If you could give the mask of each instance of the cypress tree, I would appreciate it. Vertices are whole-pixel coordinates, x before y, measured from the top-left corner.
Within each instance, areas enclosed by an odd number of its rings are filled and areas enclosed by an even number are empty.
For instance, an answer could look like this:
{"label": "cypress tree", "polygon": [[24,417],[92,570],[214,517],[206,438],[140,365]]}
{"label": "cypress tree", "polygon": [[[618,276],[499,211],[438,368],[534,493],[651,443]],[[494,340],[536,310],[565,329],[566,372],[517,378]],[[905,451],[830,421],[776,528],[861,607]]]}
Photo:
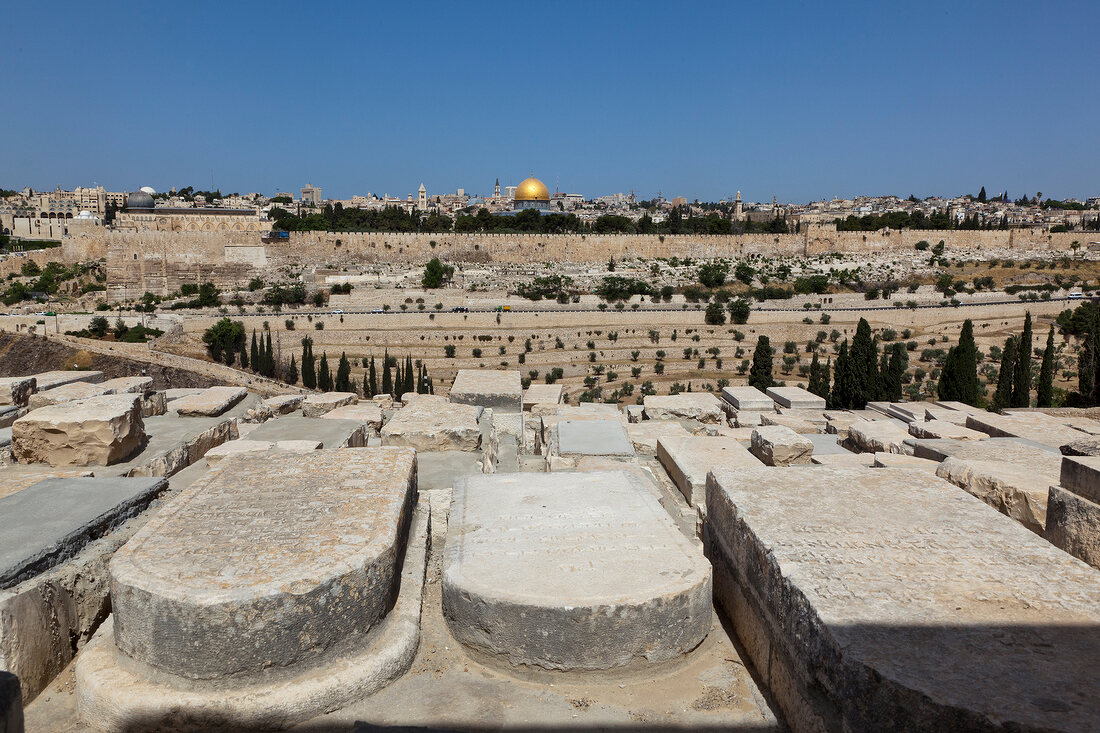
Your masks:
{"label": "cypress tree", "polygon": [[1025,316],[1024,329],[1017,343],[1017,361],[1014,371],[1014,381],[1011,402],[1012,407],[1028,407],[1030,403],[1031,373],[1032,363],[1032,319],[1029,310]]}
{"label": "cypress tree", "polygon": [[903,378],[908,366],[908,356],[904,344],[896,343],[890,347],[890,356],[884,379],[887,401],[897,402],[903,400]]}
{"label": "cypress tree", "polygon": [[864,409],[867,402],[875,399],[880,396],[881,389],[877,343],[873,338],[869,324],[866,319],[860,318],[849,352],[849,368],[852,374],[850,407],[857,409]]}
{"label": "cypress tree", "polygon": [[266,338],[266,346],[264,351],[263,362],[265,376],[272,377],[274,376],[275,368],[275,364],[272,345],[272,340],[270,331],[269,331]]}
{"label": "cypress tree", "polygon": [[853,399],[853,383],[855,379],[847,338],[841,344],[834,370],[831,396],[829,402],[833,408],[851,408]]}
{"label": "cypress tree", "polygon": [[405,379],[404,392],[416,392],[415,374],[414,374],[411,356],[407,355],[405,367]]}
{"label": "cypress tree", "polygon": [[327,353],[323,351],[318,370],[318,387],[323,392],[329,392],[333,390],[333,384],[332,377],[327,360]]}
{"label": "cypress tree", "polygon": [[1037,407],[1052,407],[1053,394],[1054,352],[1054,327],[1052,323],[1049,330],[1041,364],[1037,389]]}
{"label": "cypress tree", "polygon": [[317,388],[317,381],[315,360],[312,350],[312,339],[306,336],[302,341],[303,350],[301,370],[302,382],[305,387],[312,390]]}
{"label": "cypress tree", "polygon": [[765,335],[760,335],[754,352],[752,366],[750,370],[749,385],[763,391],[775,384],[772,378],[772,363],[773,351],[770,345],[770,339]]}
{"label": "cypress tree", "polygon": [[346,352],[343,351],[337,367],[335,386],[335,391],[340,392],[353,392],[350,377],[350,364],[346,356]]}
{"label": "cypress tree", "polygon": [[245,349],[245,343],[243,339],[239,344],[239,352],[238,357],[242,368],[247,369],[249,365],[248,355]]}
{"label": "cypress tree", "polygon": [[376,373],[375,359],[372,354],[370,361],[369,368],[369,393],[367,393],[367,397],[373,397],[378,394],[378,383]]}
{"label": "cypress tree", "polygon": [[295,358],[292,354],[289,365],[284,375],[284,380],[287,384],[294,385],[298,382],[298,370],[295,362]]}
{"label": "cypress tree", "polygon": [[978,406],[982,395],[979,385],[977,370],[977,348],[973,334],[973,325],[971,320],[967,319],[963,324],[957,346],[956,382],[959,386],[958,400],[973,406]]}
{"label": "cypress tree", "polygon": [[388,355],[388,349],[384,355],[382,376],[381,383],[381,393],[393,396],[393,384],[391,372],[391,361]]}
{"label": "cypress tree", "polygon": [[1097,357],[1100,353],[1100,321],[1098,321],[1098,309],[1091,307],[1087,309],[1087,324],[1083,334],[1084,338],[1078,356],[1079,392],[1080,398],[1085,406],[1091,406],[1096,404],[1097,390]]}
{"label": "cypress tree", "polygon": [[1016,363],[1016,338],[1011,336],[1006,340],[1003,351],[997,387],[991,408],[997,412],[1005,407],[1010,406],[1013,392],[1014,374]]}
{"label": "cypress tree", "polygon": [[261,364],[259,356],[256,333],[254,328],[252,335],[250,353],[250,360],[254,370],[258,370]]}
{"label": "cypress tree", "polygon": [[809,371],[809,376],[807,388],[809,392],[821,396],[828,396],[822,394],[820,381],[821,373],[821,367],[817,352],[815,351],[812,358]]}

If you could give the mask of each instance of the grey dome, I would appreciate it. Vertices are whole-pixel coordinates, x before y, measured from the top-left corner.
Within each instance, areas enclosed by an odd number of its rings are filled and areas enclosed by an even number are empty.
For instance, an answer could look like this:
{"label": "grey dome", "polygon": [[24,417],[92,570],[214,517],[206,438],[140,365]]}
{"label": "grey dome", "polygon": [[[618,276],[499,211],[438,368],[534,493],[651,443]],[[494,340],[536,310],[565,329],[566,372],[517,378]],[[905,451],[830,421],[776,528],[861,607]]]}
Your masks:
{"label": "grey dome", "polygon": [[155,205],[153,198],[150,194],[140,190],[131,193],[126,197],[126,209],[153,209]]}

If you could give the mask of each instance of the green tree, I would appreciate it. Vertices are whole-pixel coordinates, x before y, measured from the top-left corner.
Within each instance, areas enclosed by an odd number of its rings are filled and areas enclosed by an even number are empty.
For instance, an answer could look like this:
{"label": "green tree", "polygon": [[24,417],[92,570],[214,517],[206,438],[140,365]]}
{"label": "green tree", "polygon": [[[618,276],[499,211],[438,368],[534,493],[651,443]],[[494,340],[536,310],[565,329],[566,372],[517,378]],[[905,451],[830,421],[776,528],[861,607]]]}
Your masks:
{"label": "green tree", "polygon": [[810,367],[808,386],[808,391],[821,397],[828,399],[829,395],[830,370],[831,362],[824,365],[820,364],[818,353],[815,351],[813,355]]}
{"label": "green tree", "polygon": [[412,360],[410,355],[407,355],[404,370],[404,384],[402,393],[412,392],[416,391],[415,377]]}
{"label": "green tree", "polygon": [[1013,393],[1014,376],[1017,354],[1017,341],[1015,337],[1009,336],[1003,348],[998,382],[991,408],[997,411],[1010,406]]}
{"label": "green tree", "polygon": [[450,280],[453,275],[454,270],[453,266],[446,266],[442,264],[438,258],[434,258],[427,263],[422,281],[423,287],[432,289],[441,287],[446,282]]}
{"label": "green tree", "polygon": [[973,323],[968,318],[963,325],[957,345],[949,349],[937,387],[937,393],[940,400],[956,401],[975,406],[979,406],[981,398],[977,372],[977,349],[973,335]]}
{"label": "green tree", "polygon": [[350,373],[350,364],[346,356],[346,352],[342,352],[341,358],[338,363],[335,382],[335,391],[340,392],[350,392],[354,391],[351,384]]}
{"label": "green tree", "polygon": [[275,376],[275,362],[272,344],[272,338],[269,330],[266,337],[266,344],[264,349],[264,353],[262,357],[263,365],[263,374],[270,378]]}
{"label": "green tree", "polygon": [[370,360],[369,371],[369,383],[370,391],[368,396],[373,397],[378,394],[378,383],[376,371],[375,357],[372,355]]}
{"label": "green tree", "polygon": [[256,332],[254,328],[252,335],[250,351],[250,360],[255,370],[259,370],[261,363],[259,355]]}
{"label": "green tree", "polygon": [[242,369],[247,369],[249,366],[249,358],[245,346],[245,341],[243,339],[239,346],[238,358]]}
{"label": "green tree", "polygon": [[770,343],[770,339],[765,335],[760,335],[753,356],[753,361],[749,378],[749,385],[763,391],[775,385],[772,376],[772,361],[774,353]]}
{"label": "green tree", "polygon": [[319,363],[318,372],[318,388],[323,392],[331,392],[333,389],[333,384],[332,375],[327,360],[327,353],[323,352],[322,356]]}
{"label": "green tree", "polygon": [[738,298],[729,302],[728,307],[731,323],[740,325],[746,323],[750,315],[750,305],[748,301],[742,298]]}
{"label": "green tree", "polygon": [[712,302],[708,304],[705,313],[705,321],[707,325],[723,325],[725,322],[725,310],[722,304],[718,302]]}
{"label": "green tree", "polygon": [[899,342],[891,345],[889,351],[889,361],[883,375],[883,381],[885,390],[885,399],[894,402],[903,400],[903,378],[908,366],[908,357],[904,343]]}
{"label": "green tree", "polygon": [[304,337],[301,342],[303,347],[301,371],[302,382],[305,387],[311,390],[316,389],[317,383],[316,366],[312,348],[313,342],[310,337]]}
{"label": "green tree", "polygon": [[872,335],[870,326],[866,319],[860,318],[849,353],[850,367],[853,374],[851,401],[850,407],[854,409],[864,409],[868,401],[872,401],[881,397],[881,387],[877,344]]}
{"label": "green tree", "polygon": [[1030,398],[1032,359],[1032,318],[1029,310],[1025,316],[1024,328],[1017,344],[1017,363],[1014,370],[1014,377],[1011,406],[1016,407],[1028,407],[1030,403]]}
{"label": "green tree", "polygon": [[387,350],[384,354],[381,383],[381,393],[393,396],[394,391],[393,386],[393,381],[391,371],[391,361]]}
{"label": "green tree", "polygon": [[103,339],[109,328],[109,324],[107,318],[103,316],[96,316],[91,319],[89,325],[88,330],[94,338]]}
{"label": "green tree", "polygon": [[729,270],[728,264],[721,262],[711,262],[703,265],[698,268],[697,276],[700,283],[706,287],[711,288],[716,288],[720,287],[725,283]]}
{"label": "green tree", "polygon": [[245,339],[244,325],[238,321],[232,321],[228,318],[222,318],[203,333],[203,340],[212,359],[216,361],[222,361],[231,366]]}
{"label": "green tree", "polygon": [[1037,389],[1037,407],[1051,407],[1053,400],[1053,383],[1055,347],[1054,342],[1054,326],[1050,325],[1041,364]]}
{"label": "green tree", "polygon": [[832,390],[829,402],[830,406],[838,409],[842,408],[846,409],[852,406],[855,379],[847,338],[842,343],[835,363]]}
{"label": "green tree", "polygon": [[295,358],[292,354],[289,364],[284,373],[284,381],[290,385],[296,385],[298,381],[299,375],[297,366],[295,362]]}

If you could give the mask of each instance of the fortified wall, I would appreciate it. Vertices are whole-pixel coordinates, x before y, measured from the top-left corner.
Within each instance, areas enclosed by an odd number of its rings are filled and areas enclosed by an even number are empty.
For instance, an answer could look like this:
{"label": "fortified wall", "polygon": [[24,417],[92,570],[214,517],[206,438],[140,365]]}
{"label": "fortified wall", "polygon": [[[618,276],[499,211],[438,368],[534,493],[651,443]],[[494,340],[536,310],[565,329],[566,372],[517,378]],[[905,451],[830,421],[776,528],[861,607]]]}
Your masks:
{"label": "fortified wall", "polygon": [[77,233],[63,240],[63,253],[66,260],[106,259],[108,274],[108,296],[111,302],[139,297],[146,291],[165,296],[183,284],[212,281],[224,288],[243,286],[254,276],[277,281],[280,268],[407,262],[423,263],[433,257],[452,262],[489,263],[547,263],[558,262],[603,263],[612,257],[738,258],[753,254],[772,256],[793,256],[911,250],[922,239],[934,245],[943,239],[948,249],[985,250],[1055,250],[1069,252],[1073,240],[1087,245],[1088,234],[1075,233],[1052,234],[1044,230],[973,231],[887,230],[876,232],[838,232],[831,226],[812,226],[797,234],[693,235],[407,233],[293,232],[288,240],[264,241],[260,232],[136,232],[105,230]]}

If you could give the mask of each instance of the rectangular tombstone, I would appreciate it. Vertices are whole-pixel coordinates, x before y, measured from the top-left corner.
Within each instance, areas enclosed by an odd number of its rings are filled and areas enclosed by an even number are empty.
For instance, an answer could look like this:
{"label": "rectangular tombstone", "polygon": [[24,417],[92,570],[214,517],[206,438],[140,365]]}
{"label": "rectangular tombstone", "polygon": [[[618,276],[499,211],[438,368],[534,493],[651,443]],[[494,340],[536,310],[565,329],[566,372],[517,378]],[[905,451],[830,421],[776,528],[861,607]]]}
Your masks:
{"label": "rectangular tombstone", "polygon": [[251,674],[315,659],[353,634],[365,634],[383,617],[395,598],[399,564],[416,491],[416,455],[411,449],[375,448],[334,451],[286,452],[222,462],[181,493],[116,553],[110,564],[115,644],[122,653],[159,670],[189,679],[214,679]]}
{"label": "rectangular tombstone", "polygon": [[871,454],[859,454],[873,456],[873,466],[879,468],[907,468],[923,470],[935,475],[942,464],[936,461],[908,455],[883,452],[878,452]]}
{"label": "rectangular tombstone", "polygon": [[376,403],[359,403],[337,407],[320,416],[324,419],[349,420],[361,422],[370,430],[377,431],[381,429],[383,422],[383,415],[382,410]]}
{"label": "rectangular tombstone", "polygon": [[247,396],[248,392],[244,387],[222,386],[214,386],[206,389],[196,394],[192,394],[171,402],[171,408],[181,416],[219,416],[231,408]]}
{"label": "rectangular tombstone", "polygon": [[814,449],[814,443],[804,436],[785,426],[775,425],[773,426],[763,426],[753,429],[750,449],[752,454],[769,466],[788,466],[799,463],[809,463]]}
{"label": "rectangular tombstone", "polygon": [[125,459],[140,447],[145,437],[140,396],[131,394],[102,396],[44,407],[33,411],[15,421],[12,426],[13,452],[18,461],[26,463],[47,463],[53,466],[75,466],[108,465]]}
{"label": "rectangular tombstone", "polygon": [[734,386],[722,388],[722,398],[738,410],[744,410],[758,412],[774,412],[775,404],[772,398],[755,387],[747,386]]}
{"label": "rectangular tombstone", "polygon": [[303,417],[320,417],[337,408],[355,404],[358,399],[356,393],[352,392],[327,392],[329,393],[311,394],[305,398],[301,405]]}
{"label": "rectangular tombstone", "polygon": [[967,417],[966,427],[982,432],[994,437],[1021,437],[1056,447],[1082,437],[1086,434],[1066,425],[1057,418],[1040,413],[1019,413],[1011,415],[1002,415],[986,412],[976,415],[972,414]]}
{"label": "rectangular tombstone", "polygon": [[726,411],[722,401],[710,393],[701,392],[699,393],[682,393],[675,395],[648,395],[644,397],[644,410],[646,418],[660,420],[688,419],[707,424],[726,424]]}
{"label": "rectangular tombstone", "polygon": [[913,451],[906,443],[910,436],[907,430],[887,420],[879,420],[869,421],[865,420],[851,423],[848,428],[847,444],[861,452],[886,452],[904,454],[908,454]]}
{"label": "rectangular tombstone", "polygon": [[1052,447],[1015,438],[989,438],[979,441],[964,441],[945,439],[913,439],[908,442],[915,456],[940,461],[953,457],[969,460],[989,461],[994,460],[1013,464],[1031,471],[1047,476],[1051,484],[1058,483],[1062,462],[1062,455]]}
{"label": "rectangular tombstone", "polygon": [[408,406],[396,411],[381,431],[382,445],[399,445],[411,447],[421,451],[468,451],[477,450],[481,444],[481,430],[478,422],[481,408],[472,405],[452,403],[441,398],[425,396]]}
{"label": "rectangular tombstone", "polygon": [[782,407],[815,409],[826,410],[826,403],[825,399],[799,387],[771,387],[766,390],[766,394]]}
{"label": "rectangular tombstone", "polygon": [[931,420],[927,421],[914,421],[909,424],[909,434],[916,438],[935,439],[971,440],[982,440],[988,438],[987,434],[952,422],[939,420]]}
{"label": "rectangular tombstone", "polygon": [[449,393],[449,400],[455,403],[478,406],[506,412],[519,412],[523,410],[523,392],[521,376],[519,370],[497,370],[459,369]]}
{"label": "rectangular tombstone", "polygon": [[72,371],[50,371],[35,375],[38,390],[45,390],[71,383],[79,382],[98,383],[104,381],[104,374],[100,371],[87,371],[76,370]]}
{"label": "rectangular tombstone", "polygon": [[282,415],[290,413],[300,408],[306,396],[303,394],[289,394],[285,395],[279,395],[265,399],[262,404],[276,415]]}
{"label": "rectangular tombstone", "polygon": [[531,384],[525,391],[523,395],[523,411],[530,411],[535,404],[557,404],[561,402],[562,396],[562,385],[558,384]]}
{"label": "rectangular tombstone", "polygon": [[941,408],[948,409],[963,413],[967,415],[981,415],[986,413],[986,410],[956,401],[935,401],[934,405]]}
{"label": "rectangular tombstone", "polygon": [[19,492],[0,499],[0,589],[9,588],[64,562],[78,553],[90,542],[143,511],[156,496],[168,486],[163,478],[70,478],[44,479]]}
{"label": "rectangular tombstone", "polygon": [[103,383],[74,382],[45,390],[41,390],[30,396],[27,406],[32,410],[51,405],[60,404],[76,400],[110,394],[114,394],[114,389]]}
{"label": "rectangular tombstone", "polygon": [[708,633],[711,623],[710,567],[697,546],[688,541],[656,498],[654,489],[626,470],[547,474],[502,474],[465,477],[456,481],[444,553],[443,610],[451,631],[462,644],[511,664],[559,670],[606,669],[637,662],[653,662],[677,658],[696,647]]}
{"label": "rectangular tombstone", "polygon": [[708,486],[708,517],[703,535],[714,566],[716,595],[788,720],[805,730],[980,730],[1063,731],[1092,729],[1100,718],[1100,587],[1094,570],[939,478],[917,470],[820,467],[713,471]]}
{"label": "rectangular tombstone", "polygon": [[343,420],[331,418],[320,419],[291,415],[267,421],[253,429],[248,435],[249,440],[275,443],[286,440],[309,440],[322,442],[324,449],[354,448],[366,445],[367,431],[366,426],[361,420]]}
{"label": "rectangular tombstone", "polygon": [[18,407],[27,407],[29,397],[37,391],[37,379],[31,375],[30,377],[10,377],[0,378],[0,405],[10,405]]}
{"label": "rectangular tombstone", "polygon": [[111,390],[116,394],[133,393],[143,393],[153,389],[153,378],[145,376],[131,376],[110,379],[101,383],[102,386]]}
{"label": "rectangular tombstone", "polygon": [[936,420],[955,424],[965,426],[966,420],[968,413],[939,406],[925,403],[924,420],[929,421]]}
{"label": "rectangular tombstone", "polygon": [[626,456],[634,456],[633,445],[620,421],[614,420],[563,420],[558,423],[558,453],[563,456],[578,455]]}
{"label": "rectangular tombstone", "polygon": [[665,420],[647,420],[637,423],[629,423],[626,427],[626,431],[636,451],[643,451],[652,453],[657,451],[657,446],[659,438],[676,438],[689,437],[690,433],[677,421]]}
{"label": "rectangular tombstone", "polygon": [[879,454],[863,453],[851,453],[846,451],[842,454],[837,454],[829,453],[811,456],[811,464],[818,465],[844,467],[861,467],[870,468],[876,465],[875,456]]}
{"label": "rectangular tombstone", "polygon": [[686,436],[682,437],[661,437],[657,444],[657,457],[671,479],[690,505],[704,509],[706,505],[705,496],[707,475],[713,466],[734,467],[748,467],[761,466],[760,461],[738,442],[730,438],[701,436]]}
{"label": "rectangular tombstone", "polygon": [[775,413],[764,413],[761,417],[761,424],[765,426],[782,426],[787,427],[799,434],[808,434],[819,433],[826,428],[826,422],[819,425],[808,421],[800,417],[785,414]]}

